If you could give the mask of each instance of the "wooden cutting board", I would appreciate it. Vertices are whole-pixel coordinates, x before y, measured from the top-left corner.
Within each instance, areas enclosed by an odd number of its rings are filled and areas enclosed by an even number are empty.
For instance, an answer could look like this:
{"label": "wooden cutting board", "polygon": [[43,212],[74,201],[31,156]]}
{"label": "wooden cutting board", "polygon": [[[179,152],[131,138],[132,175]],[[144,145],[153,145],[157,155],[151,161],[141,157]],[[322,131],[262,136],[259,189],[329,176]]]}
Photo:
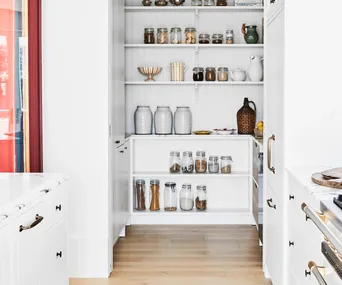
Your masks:
{"label": "wooden cutting board", "polygon": [[342,168],[335,168],[322,172],[318,173],[314,173],[312,176],[312,181],[317,184],[322,186],[339,189],[342,189]]}

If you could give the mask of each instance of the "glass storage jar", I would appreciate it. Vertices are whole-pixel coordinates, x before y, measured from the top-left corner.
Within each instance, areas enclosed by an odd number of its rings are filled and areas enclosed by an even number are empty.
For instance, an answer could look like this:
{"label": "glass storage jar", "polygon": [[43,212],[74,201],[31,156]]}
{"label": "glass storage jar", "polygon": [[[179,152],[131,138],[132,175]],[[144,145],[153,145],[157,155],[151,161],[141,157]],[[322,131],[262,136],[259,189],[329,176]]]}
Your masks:
{"label": "glass storage jar", "polygon": [[170,37],[171,44],[182,44],[182,32],[181,28],[177,27],[173,27],[175,28],[171,28]]}
{"label": "glass storage jar", "polygon": [[210,173],[218,173],[219,171],[219,160],[218,156],[210,156],[209,158],[208,169]]}
{"label": "glass storage jar", "polygon": [[224,39],[223,34],[213,34],[212,37],[212,44],[223,44]]}
{"label": "glass storage jar", "polygon": [[217,77],[218,81],[228,81],[228,72],[229,72],[227,67],[221,67],[219,68],[218,69],[218,73]]}
{"label": "glass storage jar", "polygon": [[200,34],[199,37],[199,44],[210,44],[210,35],[208,34]]}
{"label": "glass storage jar", "polygon": [[215,81],[216,79],[216,69],[213,67],[209,67],[207,68],[206,69],[206,81]]}
{"label": "glass storage jar", "polygon": [[234,34],[233,30],[227,30],[226,33],[226,44],[234,44]]}
{"label": "glass storage jar", "polygon": [[167,182],[166,184],[165,182],[164,197],[164,210],[167,211],[176,211],[177,209],[177,198],[176,183],[172,182]]}
{"label": "glass storage jar", "polygon": [[171,153],[170,151],[170,164],[169,162],[170,167],[169,169],[170,173],[177,173],[181,171],[181,165],[180,152],[176,151],[172,151]]}
{"label": "glass storage jar", "polygon": [[203,1],[201,0],[191,0],[191,6],[202,6],[203,5]]}
{"label": "glass storage jar", "polygon": [[150,211],[156,211],[160,210],[159,197],[159,185],[160,185],[159,181],[160,180],[154,179],[150,181]]}
{"label": "glass storage jar", "polygon": [[185,173],[192,173],[194,170],[194,165],[193,156],[191,151],[185,151],[183,152],[182,163],[182,172]]}
{"label": "glass storage jar", "polygon": [[193,28],[189,27],[191,28],[186,28],[185,31],[185,43],[188,44],[196,44],[196,28]]}
{"label": "glass storage jar", "polygon": [[198,185],[197,188],[196,199],[195,201],[196,209],[200,211],[205,211],[207,208],[207,190],[205,185]]}
{"label": "glass storage jar", "polygon": [[154,28],[145,28],[144,39],[144,43],[147,44],[153,44],[155,43]]}
{"label": "glass storage jar", "polygon": [[193,81],[203,81],[204,79],[204,68],[199,67],[195,67],[193,70]]}
{"label": "glass storage jar", "polygon": [[227,0],[217,0],[217,4],[215,5],[220,6],[227,6],[228,5]]}
{"label": "glass storage jar", "polygon": [[215,6],[215,0],[204,0],[204,6]]}
{"label": "glass storage jar", "polygon": [[207,166],[206,153],[203,151],[197,151],[196,154],[195,167],[195,171],[198,173],[205,173],[207,170]]}
{"label": "glass storage jar", "polygon": [[194,196],[192,190],[191,184],[184,184],[182,185],[182,189],[180,192],[180,206],[181,210],[186,211],[190,211],[193,209],[194,205]]}
{"label": "glass storage jar", "polygon": [[158,28],[157,31],[157,43],[160,44],[168,44],[168,29],[166,28]]}
{"label": "glass storage jar", "polygon": [[231,156],[222,156],[221,159],[221,173],[224,174],[230,174],[232,169],[232,161],[233,161]]}
{"label": "glass storage jar", "polygon": [[146,209],[146,205],[145,200],[146,202],[145,196],[146,198],[145,193],[146,189],[145,188],[145,181],[141,179],[135,181],[135,210],[140,211],[145,211]]}

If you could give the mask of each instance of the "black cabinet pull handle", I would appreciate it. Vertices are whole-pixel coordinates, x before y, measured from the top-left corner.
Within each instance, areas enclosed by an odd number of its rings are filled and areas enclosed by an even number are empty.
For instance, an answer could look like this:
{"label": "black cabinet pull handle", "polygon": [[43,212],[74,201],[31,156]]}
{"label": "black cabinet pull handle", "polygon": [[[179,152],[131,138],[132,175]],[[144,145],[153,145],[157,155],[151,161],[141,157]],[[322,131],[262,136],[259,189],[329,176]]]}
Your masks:
{"label": "black cabinet pull handle", "polygon": [[270,4],[274,4],[276,0],[270,0]]}
{"label": "black cabinet pull handle", "polygon": [[267,203],[270,208],[276,209],[276,205],[272,205],[273,199],[271,198],[267,200]]}
{"label": "black cabinet pull handle", "polygon": [[289,247],[294,246],[294,242],[293,241],[289,241]]}
{"label": "black cabinet pull handle", "polygon": [[56,211],[61,211],[62,209],[62,205],[57,205],[56,207]]}
{"label": "black cabinet pull handle", "polygon": [[289,195],[289,200],[294,200],[295,198],[295,196],[293,195]]}
{"label": "black cabinet pull handle", "polygon": [[44,193],[46,194],[50,192],[52,190],[50,189],[44,189],[40,191]]}
{"label": "black cabinet pull handle", "polygon": [[19,230],[19,232],[26,231],[24,230],[29,230],[35,227],[43,221],[44,217],[40,216],[37,214],[35,217],[35,221],[30,225],[26,226],[20,225]]}
{"label": "black cabinet pull handle", "polygon": [[117,144],[120,144],[120,140],[114,142]]}
{"label": "black cabinet pull handle", "polygon": [[61,258],[62,258],[62,251],[58,252],[56,254],[57,259],[58,257]]}
{"label": "black cabinet pull handle", "polygon": [[124,153],[123,149],[121,152],[120,150],[120,153]]}
{"label": "black cabinet pull handle", "polygon": [[306,276],[311,275],[311,271],[305,270],[305,277],[308,277]]}

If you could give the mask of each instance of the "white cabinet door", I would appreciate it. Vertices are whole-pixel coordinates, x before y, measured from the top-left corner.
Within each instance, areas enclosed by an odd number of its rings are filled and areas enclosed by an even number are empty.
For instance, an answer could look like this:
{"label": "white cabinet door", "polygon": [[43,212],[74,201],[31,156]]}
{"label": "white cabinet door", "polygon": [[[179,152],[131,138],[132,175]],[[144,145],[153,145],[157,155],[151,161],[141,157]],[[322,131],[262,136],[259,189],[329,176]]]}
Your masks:
{"label": "white cabinet door", "polygon": [[273,17],[284,7],[285,1],[286,0],[266,0],[267,17],[268,21],[272,20]]}
{"label": "white cabinet door", "polygon": [[11,272],[11,265],[10,267],[12,257],[10,243],[11,239],[10,232],[10,228],[9,226],[1,227],[1,224],[0,227],[0,279],[0,285],[11,285],[16,283],[13,283],[13,272]]}

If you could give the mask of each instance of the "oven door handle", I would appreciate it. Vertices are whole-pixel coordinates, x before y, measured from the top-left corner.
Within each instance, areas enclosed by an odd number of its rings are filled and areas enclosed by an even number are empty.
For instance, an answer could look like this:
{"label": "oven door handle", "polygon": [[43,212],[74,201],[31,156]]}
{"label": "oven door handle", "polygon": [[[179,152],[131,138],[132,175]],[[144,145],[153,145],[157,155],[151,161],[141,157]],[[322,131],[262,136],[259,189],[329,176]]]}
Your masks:
{"label": "oven door handle", "polygon": [[324,221],[325,217],[323,214],[318,213],[314,210],[309,207],[304,203],[303,203],[301,207],[304,212],[306,213],[307,217],[311,219],[312,221],[322,233],[330,242],[335,249],[340,253],[342,254],[342,244],[340,240],[335,234],[334,232],[329,229]]}
{"label": "oven door handle", "polygon": [[308,265],[308,266],[310,270],[313,274],[320,285],[327,285],[327,283],[323,277],[319,270],[319,268],[316,264],[315,262],[311,261],[310,261]]}

